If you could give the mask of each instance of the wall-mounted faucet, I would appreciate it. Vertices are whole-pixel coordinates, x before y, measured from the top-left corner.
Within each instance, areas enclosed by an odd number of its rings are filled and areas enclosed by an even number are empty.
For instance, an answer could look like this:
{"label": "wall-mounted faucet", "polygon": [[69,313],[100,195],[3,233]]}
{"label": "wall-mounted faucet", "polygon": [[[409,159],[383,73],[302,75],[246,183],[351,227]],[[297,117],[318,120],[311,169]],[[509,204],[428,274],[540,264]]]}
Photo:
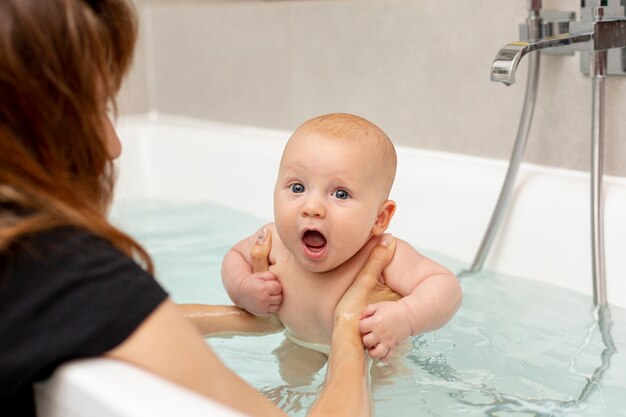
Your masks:
{"label": "wall-mounted faucet", "polygon": [[524,105],[514,149],[504,183],[490,222],[474,261],[468,272],[473,273],[481,270],[509,202],[512,189],[527,140],[535,102],[539,70],[539,51],[561,54],[571,54],[575,51],[581,51],[581,70],[592,77],[592,132],[591,167],[591,229],[594,303],[597,307],[606,305],[606,295],[604,257],[602,184],[604,123],[604,83],[606,75],[626,75],[626,0],[581,0],[580,21],[574,21],[574,12],[546,12],[541,10],[542,0],[528,0],[529,17],[520,30],[522,40],[508,44],[498,52],[491,68],[491,80],[510,85],[514,83],[516,70],[522,58],[529,53],[529,70]]}
{"label": "wall-mounted faucet", "polygon": [[[535,41],[519,41],[508,44],[498,52],[492,65],[491,80],[510,85],[515,82],[515,72],[520,61],[524,56],[532,51],[557,48],[562,52],[574,51],[593,52],[626,47],[626,19],[625,8],[619,0],[612,1],[611,6],[601,6],[611,2],[599,0],[583,0],[583,7],[581,11],[581,21],[569,23],[569,33],[545,37]],[[621,50],[611,51],[611,68],[606,74],[619,74],[626,75],[626,54]],[[584,72],[589,72],[588,54],[584,54],[581,66]]]}
{"label": "wall-mounted faucet", "polygon": [[509,203],[515,180],[527,141],[536,99],[539,74],[540,51],[561,54],[571,54],[575,51],[581,51],[581,70],[592,77],[592,138],[591,161],[591,230],[593,281],[593,298],[597,323],[605,347],[601,355],[601,365],[594,371],[575,402],[584,403],[599,386],[604,373],[609,367],[611,358],[616,351],[610,330],[612,323],[606,295],[604,260],[602,181],[604,122],[604,82],[606,75],[626,75],[626,0],[582,0],[581,21],[575,22],[573,12],[546,12],[541,10],[542,0],[528,0],[529,15],[525,23],[520,26],[521,41],[508,44],[498,52],[491,69],[491,80],[510,85],[515,82],[515,73],[521,59],[528,53],[528,72],[525,98],[516,140],[504,182],[490,221],[474,260],[469,270],[461,272],[460,276],[481,271]]}

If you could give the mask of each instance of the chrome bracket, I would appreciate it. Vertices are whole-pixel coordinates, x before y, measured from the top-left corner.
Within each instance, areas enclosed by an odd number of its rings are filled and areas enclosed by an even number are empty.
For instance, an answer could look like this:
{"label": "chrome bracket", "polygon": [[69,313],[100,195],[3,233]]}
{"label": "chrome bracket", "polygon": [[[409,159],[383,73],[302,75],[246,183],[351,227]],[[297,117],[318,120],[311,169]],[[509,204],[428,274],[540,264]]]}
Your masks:
{"label": "chrome bracket", "polygon": [[[626,6],[624,0],[582,0],[581,15],[581,21],[610,21],[619,20],[624,21],[626,18]],[[606,66],[606,75],[626,75],[626,47],[620,48],[607,49]],[[590,72],[590,51],[581,51],[580,66],[583,73],[589,76]],[[621,25],[619,28],[613,29],[614,33],[611,36],[626,39],[626,25]],[[622,45],[626,42],[622,41]]]}
{"label": "chrome bracket", "polygon": [[[540,10],[540,37],[543,38],[561,35],[569,33],[569,29],[570,23],[575,21],[576,17],[576,13],[573,11],[547,10]],[[558,48],[548,48],[550,49],[541,50],[541,53],[547,55],[574,55],[574,51]],[[523,23],[519,25],[519,30],[520,40],[525,41],[531,41],[530,30],[528,23]]]}

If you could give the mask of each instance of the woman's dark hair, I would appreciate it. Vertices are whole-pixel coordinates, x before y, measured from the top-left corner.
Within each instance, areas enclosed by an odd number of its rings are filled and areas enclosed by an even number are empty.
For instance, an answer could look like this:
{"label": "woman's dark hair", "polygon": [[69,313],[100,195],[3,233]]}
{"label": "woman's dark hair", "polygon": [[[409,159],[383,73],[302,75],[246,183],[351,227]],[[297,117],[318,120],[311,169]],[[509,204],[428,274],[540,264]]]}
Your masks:
{"label": "woman's dark hair", "polygon": [[106,239],[127,254],[142,262],[149,269],[153,268],[150,259],[139,244],[110,224],[105,216],[111,202],[114,182],[113,163],[107,150],[104,123],[108,104],[115,106],[114,98],[131,63],[136,37],[136,19],[131,5],[125,0],[1,0],[0,5],[0,250],[5,249],[20,237],[60,225],[72,225],[84,228]]}

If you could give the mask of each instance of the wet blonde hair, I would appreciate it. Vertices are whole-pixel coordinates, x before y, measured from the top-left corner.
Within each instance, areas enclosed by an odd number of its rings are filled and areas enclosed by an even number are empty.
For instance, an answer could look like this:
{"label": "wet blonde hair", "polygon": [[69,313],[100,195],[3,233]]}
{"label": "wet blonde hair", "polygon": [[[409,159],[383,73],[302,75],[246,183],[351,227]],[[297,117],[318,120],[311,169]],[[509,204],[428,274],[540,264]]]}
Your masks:
{"label": "wet blonde hair", "polygon": [[61,225],[72,225],[84,228],[106,239],[125,253],[139,260],[151,270],[152,264],[148,255],[134,240],[111,225],[105,216],[112,199],[114,176],[113,164],[105,144],[104,120],[107,103],[114,103],[114,98],[131,63],[136,39],[136,19],[132,8],[126,0],[1,0],[0,5],[0,250],[5,249],[20,237]]}
{"label": "wet blonde hair", "polygon": [[394,145],[384,131],[373,123],[357,115],[346,113],[332,113],[319,116],[306,121],[295,130],[288,143],[296,140],[306,134],[315,133],[330,139],[350,140],[361,146],[369,146],[374,160],[379,168],[387,198],[394,182],[397,164],[397,157]]}

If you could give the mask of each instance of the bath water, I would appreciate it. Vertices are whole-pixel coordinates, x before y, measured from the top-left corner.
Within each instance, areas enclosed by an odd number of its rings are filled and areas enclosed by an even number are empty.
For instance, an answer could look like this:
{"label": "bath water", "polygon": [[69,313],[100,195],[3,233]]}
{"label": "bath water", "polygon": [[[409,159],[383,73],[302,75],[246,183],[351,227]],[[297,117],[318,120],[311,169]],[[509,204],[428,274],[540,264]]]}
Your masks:
{"label": "bath water", "polygon": [[[526,279],[487,272],[460,280],[465,295],[463,305],[453,320],[442,329],[412,338],[408,350],[392,365],[372,364],[372,388],[375,415],[379,417],[436,416],[626,416],[626,310],[614,307],[610,311],[612,320],[605,323],[603,333],[598,327],[591,298],[571,291]],[[119,204],[112,209],[111,218],[145,246],[155,261],[157,278],[177,303],[232,304],[221,284],[220,269],[222,258],[233,244],[257,230],[264,223],[260,219],[211,203],[176,203],[157,201]],[[325,375],[326,366],[302,347],[285,353],[285,336],[281,333],[260,336],[236,336],[206,339],[225,363],[238,374],[292,416],[303,416],[318,394]],[[411,241],[410,237],[395,233],[429,256],[457,272],[468,266],[443,255],[422,250],[429,242]]]}

